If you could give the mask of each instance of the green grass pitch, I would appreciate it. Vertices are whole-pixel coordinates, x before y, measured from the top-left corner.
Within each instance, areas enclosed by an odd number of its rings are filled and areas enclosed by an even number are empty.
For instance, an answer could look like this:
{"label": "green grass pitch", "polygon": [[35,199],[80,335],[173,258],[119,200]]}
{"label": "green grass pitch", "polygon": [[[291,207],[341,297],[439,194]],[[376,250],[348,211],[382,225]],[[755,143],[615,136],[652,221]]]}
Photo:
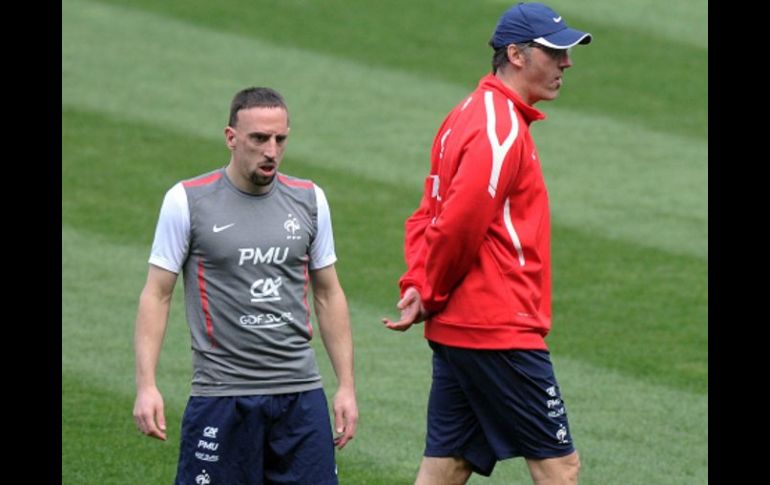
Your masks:
{"label": "green grass pitch", "polygon": [[[169,422],[169,442],[162,443],[138,435],[131,417],[134,396],[132,334],[138,294],[144,282],[153,230],[164,192],[177,181],[226,164],[228,155],[222,136],[231,96],[245,85],[274,86],[286,96],[292,114],[292,133],[282,171],[316,181],[325,189],[331,206],[339,261],[337,267],[351,307],[361,421],[357,438],[337,456],[341,484],[411,484],[421,457],[431,356],[419,328],[401,335],[382,328],[380,316],[395,314],[396,282],[404,267],[402,256],[403,221],[418,203],[433,134],[446,113],[489,70],[491,53],[486,44],[499,14],[513,3],[499,0],[349,1],[62,0],[62,484],[171,483],[175,473],[180,421],[189,390],[190,352],[180,288],[176,293],[158,375]],[[581,484],[700,484],[708,482],[708,168],[707,1],[627,0],[621,7],[612,0],[548,2],[574,26],[594,33],[592,45],[573,49],[574,68],[567,71],[560,99],[537,104],[549,118],[532,126],[549,188],[553,216],[554,328],[548,339],[583,464]],[[472,477],[471,484],[530,483],[523,459],[501,462],[490,479]],[[336,387],[327,356],[315,341],[327,391]]]}

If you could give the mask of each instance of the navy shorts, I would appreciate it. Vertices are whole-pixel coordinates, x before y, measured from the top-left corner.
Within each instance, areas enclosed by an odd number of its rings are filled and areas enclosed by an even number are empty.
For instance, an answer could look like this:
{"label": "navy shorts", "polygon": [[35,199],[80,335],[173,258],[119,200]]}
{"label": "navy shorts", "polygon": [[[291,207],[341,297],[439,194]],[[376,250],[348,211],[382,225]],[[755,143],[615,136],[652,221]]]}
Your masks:
{"label": "navy shorts", "polygon": [[175,485],[243,485],[282,484],[309,485],[338,483],[334,458],[334,445],[326,398],[321,388],[305,392],[273,395],[210,397],[190,396],[183,418],[178,468]]}
{"label": "navy shorts", "polygon": [[433,375],[428,407],[426,446],[424,455],[428,457],[462,457],[470,463],[474,471],[489,477],[497,461],[518,456],[536,459],[554,458],[568,455],[574,451],[565,408],[547,351],[537,350],[481,350],[457,348],[429,342],[433,352]]}

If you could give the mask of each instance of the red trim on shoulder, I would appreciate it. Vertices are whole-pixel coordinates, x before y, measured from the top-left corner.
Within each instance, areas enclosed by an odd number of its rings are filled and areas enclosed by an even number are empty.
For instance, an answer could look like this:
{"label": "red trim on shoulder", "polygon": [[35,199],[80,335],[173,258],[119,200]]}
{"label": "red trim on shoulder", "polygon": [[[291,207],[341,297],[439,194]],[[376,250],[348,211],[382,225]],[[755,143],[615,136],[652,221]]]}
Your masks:
{"label": "red trim on shoulder", "polygon": [[290,179],[288,177],[279,174],[278,177],[279,181],[284,184],[291,187],[295,187],[307,189],[312,189],[314,186],[313,182],[296,180]]}
{"label": "red trim on shoulder", "polygon": [[183,187],[193,187],[205,185],[212,183],[221,178],[221,171],[217,171],[211,175],[183,182]]}

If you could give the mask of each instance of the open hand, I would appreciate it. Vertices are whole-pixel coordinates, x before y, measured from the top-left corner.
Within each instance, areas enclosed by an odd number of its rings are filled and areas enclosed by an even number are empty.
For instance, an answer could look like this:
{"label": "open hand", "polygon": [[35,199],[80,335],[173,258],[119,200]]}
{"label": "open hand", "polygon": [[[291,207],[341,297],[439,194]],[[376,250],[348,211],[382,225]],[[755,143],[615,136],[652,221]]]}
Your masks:
{"label": "open hand", "polygon": [[407,331],[414,323],[418,323],[425,320],[427,313],[422,303],[419,291],[414,287],[409,287],[397,304],[397,307],[400,311],[400,319],[394,322],[386,317],[381,320],[387,328],[398,331]]}

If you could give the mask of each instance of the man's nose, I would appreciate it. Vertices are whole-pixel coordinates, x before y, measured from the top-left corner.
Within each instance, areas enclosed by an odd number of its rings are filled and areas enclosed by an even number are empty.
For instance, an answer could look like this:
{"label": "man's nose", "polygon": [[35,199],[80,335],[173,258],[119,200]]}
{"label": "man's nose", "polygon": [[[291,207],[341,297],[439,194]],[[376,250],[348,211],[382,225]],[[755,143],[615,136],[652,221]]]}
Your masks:
{"label": "man's nose", "polygon": [[271,137],[264,145],[264,153],[266,157],[274,159],[277,157],[278,151],[278,144],[275,137]]}

